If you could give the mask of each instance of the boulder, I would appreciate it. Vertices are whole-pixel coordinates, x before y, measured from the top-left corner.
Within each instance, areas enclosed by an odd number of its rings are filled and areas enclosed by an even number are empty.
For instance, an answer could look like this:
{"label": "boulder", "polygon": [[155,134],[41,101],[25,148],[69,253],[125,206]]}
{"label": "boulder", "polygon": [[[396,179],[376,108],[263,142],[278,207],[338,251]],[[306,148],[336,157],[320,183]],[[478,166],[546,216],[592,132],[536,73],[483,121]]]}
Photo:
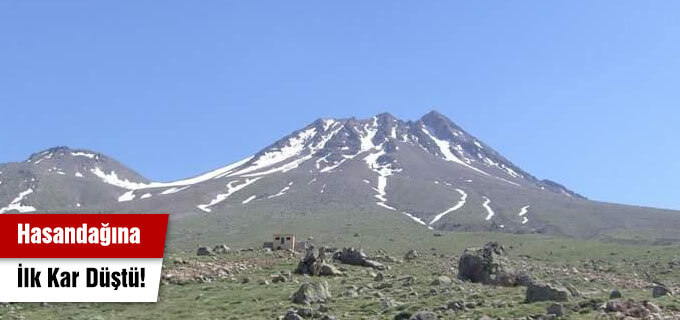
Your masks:
{"label": "boulder", "polygon": [[283,320],[304,320],[304,318],[299,315],[294,311],[288,311],[284,317],[283,316]]}
{"label": "boulder", "polygon": [[434,320],[438,319],[438,317],[435,313],[428,311],[419,311],[415,313],[414,313],[409,320]]}
{"label": "boulder", "polygon": [[415,250],[410,250],[405,254],[404,259],[407,261],[411,261],[416,259],[419,257],[419,253]]}
{"label": "boulder", "polygon": [[364,252],[359,249],[353,248],[345,248],[341,251],[337,251],[332,258],[344,264],[348,264],[373,268],[379,270],[387,270],[386,266],[376,261],[370,259]]}
{"label": "boulder", "polygon": [[571,297],[571,293],[565,288],[561,286],[542,283],[533,282],[527,287],[525,301],[528,303],[543,301],[549,301],[564,302],[568,301]]}
{"label": "boulder", "polygon": [[306,283],[302,284],[300,288],[295,292],[291,298],[294,303],[301,304],[309,304],[313,303],[324,302],[331,298],[331,292],[330,294],[328,283],[325,281],[321,282],[315,283]]}
{"label": "boulder", "polygon": [[615,289],[616,290],[612,290],[610,294],[610,299],[617,299],[622,298],[622,294],[619,290]]}
{"label": "boulder", "polygon": [[556,303],[549,306],[546,311],[546,314],[550,315],[554,315],[560,317],[564,315],[565,313],[565,309],[563,305],[558,303]]}
{"label": "boulder", "polygon": [[662,284],[657,284],[653,286],[652,290],[652,294],[653,298],[657,298],[668,295],[673,295],[673,293],[669,288]]}
{"label": "boulder", "polygon": [[305,274],[315,276],[341,276],[344,274],[332,265],[326,262],[325,247],[318,248],[312,247],[307,250],[305,255],[298,264],[298,265],[295,271],[296,274]]}
{"label": "boulder", "polygon": [[505,251],[503,247],[497,243],[493,242],[487,244],[482,248],[467,248],[459,259],[458,274],[458,278],[461,280],[491,285],[510,286],[517,286],[526,283],[525,275],[516,272],[509,264],[509,262],[505,256]]}
{"label": "boulder", "polygon": [[208,247],[203,246],[199,246],[196,253],[197,256],[209,256],[213,255],[213,251]]}
{"label": "boulder", "polygon": [[230,252],[228,251],[232,250],[227,246],[223,244],[221,245],[216,245],[213,249],[213,253],[218,254],[225,254]]}
{"label": "boulder", "polygon": [[605,304],[604,311],[608,313],[615,313],[630,317],[637,318],[647,318],[651,313],[645,306],[644,304],[638,303],[631,299],[625,301],[610,301]]}

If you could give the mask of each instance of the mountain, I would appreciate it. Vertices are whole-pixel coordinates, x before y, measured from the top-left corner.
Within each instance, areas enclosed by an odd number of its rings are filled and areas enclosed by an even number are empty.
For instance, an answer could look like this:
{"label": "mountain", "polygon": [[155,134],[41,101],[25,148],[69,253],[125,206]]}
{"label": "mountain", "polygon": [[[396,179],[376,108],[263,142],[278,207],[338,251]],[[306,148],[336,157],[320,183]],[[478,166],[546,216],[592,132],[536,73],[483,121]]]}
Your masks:
{"label": "mountain", "polygon": [[491,231],[521,233],[544,233],[589,238],[628,238],[631,232],[660,239],[678,239],[676,231],[680,224],[680,212],[604,203],[589,200],[556,182],[539,179],[516,165],[479,139],[471,135],[440,113],[433,111],[414,121],[402,121],[385,112],[368,119],[319,119],[281,139],[252,156],[235,163],[192,178],[171,182],[152,182],[111,158],[96,152],[58,147],[32,155],[25,162],[0,164],[0,212],[170,212],[174,220],[189,219],[218,215],[226,218],[247,212],[253,219],[260,216],[264,219],[272,214],[313,216],[351,212],[360,214],[387,213],[391,219],[402,219],[431,230]]}

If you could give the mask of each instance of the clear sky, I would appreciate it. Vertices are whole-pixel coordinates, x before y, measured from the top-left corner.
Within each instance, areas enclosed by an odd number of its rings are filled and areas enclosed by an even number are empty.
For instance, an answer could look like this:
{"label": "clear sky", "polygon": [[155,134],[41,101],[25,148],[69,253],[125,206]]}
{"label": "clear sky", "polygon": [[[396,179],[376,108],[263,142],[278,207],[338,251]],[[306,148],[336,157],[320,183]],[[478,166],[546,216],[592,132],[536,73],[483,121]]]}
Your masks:
{"label": "clear sky", "polygon": [[367,117],[387,110],[401,119],[416,119],[432,109],[439,111],[535,176],[556,180],[593,199],[625,203],[680,209],[680,125],[680,2],[674,1],[229,1],[38,1],[4,0],[0,5],[0,162],[22,161],[34,152],[60,144],[107,153],[151,179],[165,181],[192,176],[245,157],[319,117]]}

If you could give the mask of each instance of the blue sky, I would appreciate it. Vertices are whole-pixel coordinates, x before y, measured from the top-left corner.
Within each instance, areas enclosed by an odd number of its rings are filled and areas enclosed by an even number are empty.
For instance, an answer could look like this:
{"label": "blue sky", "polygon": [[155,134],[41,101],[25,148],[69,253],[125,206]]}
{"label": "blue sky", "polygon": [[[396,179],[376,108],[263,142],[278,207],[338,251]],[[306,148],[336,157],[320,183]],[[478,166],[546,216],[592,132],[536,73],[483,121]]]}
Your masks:
{"label": "blue sky", "polygon": [[0,3],[0,161],[22,161],[32,153],[56,145],[87,148],[109,154],[151,179],[165,181],[191,176],[240,159],[320,117],[367,117],[385,111],[404,119],[416,119],[435,108],[537,177],[554,179],[591,198],[600,200],[680,209],[680,151],[678,147],[680,105],[680,2],[674,1],[286,1],[30,1],[8,0]]}

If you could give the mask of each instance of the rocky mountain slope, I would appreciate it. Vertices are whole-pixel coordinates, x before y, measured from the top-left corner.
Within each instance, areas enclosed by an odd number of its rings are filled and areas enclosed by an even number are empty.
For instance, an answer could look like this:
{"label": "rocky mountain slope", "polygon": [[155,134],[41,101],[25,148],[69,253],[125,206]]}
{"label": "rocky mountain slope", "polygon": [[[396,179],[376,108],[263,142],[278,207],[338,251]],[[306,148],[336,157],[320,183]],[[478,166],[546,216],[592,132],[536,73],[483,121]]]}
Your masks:
{"label": "rocky mountain slope", "polygon": [[519,167],[439,113],[431,112],[416,121],[402,121],[386,113],[367,119],[320,119],[265,148],[251,157],[193,178],[171,182],[152,182],[114,160],[99,153],[62,147],[50,149],[33,155],[25,162],[0,164],[0,213],[31,212],[170,212],[175,219],[249,212],[266,218],[270,213],[301,214],[328,214],[346,212],[370,214],[377,211],[393,213],[394,219],[405,219],[432,230],[487,230],[522,233],[550,233],[570,236],[628,238],[631,231],[643,237],[671,240],[678,238],[675,232],[680,225],[680,212],[594,202],[553,181],[539,179]]}

